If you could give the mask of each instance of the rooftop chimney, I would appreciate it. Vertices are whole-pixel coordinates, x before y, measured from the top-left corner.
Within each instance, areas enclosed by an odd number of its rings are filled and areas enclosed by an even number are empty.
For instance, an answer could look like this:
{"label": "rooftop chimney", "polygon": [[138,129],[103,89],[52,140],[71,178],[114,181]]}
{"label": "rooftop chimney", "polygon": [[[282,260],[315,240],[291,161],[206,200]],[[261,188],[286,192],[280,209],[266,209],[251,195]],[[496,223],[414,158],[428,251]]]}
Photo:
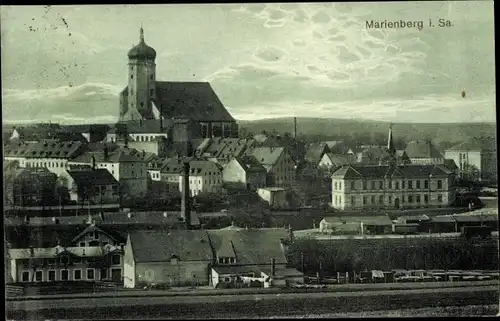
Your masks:
{"label": "rooftop chimney", "polygon": [[94,170],[96,169],[96,160],[93,154],[91,157],[91,169]]}
{"label": "rooftop chimney", "polygon": [[190,205],[189,203],[190,197],[189,178],[190,166],[188,161],[183,162],[183,176],[181,192],[181,216],[184,220],[187,229],[190,229],[191,217]]}
{"label": "rooftop chimney", "polygon": [[275,271],[276,273],[275,268],[276,268],[275,265],[275,260],[273,257],[271,260],[271,276],[274,277],[275,275]]}

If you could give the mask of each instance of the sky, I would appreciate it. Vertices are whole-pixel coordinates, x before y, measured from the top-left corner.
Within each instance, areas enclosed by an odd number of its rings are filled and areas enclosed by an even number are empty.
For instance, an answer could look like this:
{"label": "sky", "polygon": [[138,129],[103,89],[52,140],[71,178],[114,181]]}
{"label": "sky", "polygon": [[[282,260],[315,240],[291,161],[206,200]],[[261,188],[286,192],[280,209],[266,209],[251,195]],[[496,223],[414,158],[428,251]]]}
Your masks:
{"label": "sky", "polygon": [[[157,50],[157,81],[208,81],[231,114],[237,119],[244,120],[279,117],[307,117],[357,119],[398,122],[495,122],[494,1],[444,1],[436,2],[240,4],[202,4],[46,6],[1,6],[1,67],[3,119],[10,122],[45,121],[68,123],[115,122],[118,115],[118,94],[127,84],[127,51],[139,41],[139,27],[143,25],[146,43]],[[425,28],[387,29],[368,29],[365,22],[371,20],[423,20]],[[452,27],[427,27],[430,18],[436,26],[439,18],[451,21]]]}

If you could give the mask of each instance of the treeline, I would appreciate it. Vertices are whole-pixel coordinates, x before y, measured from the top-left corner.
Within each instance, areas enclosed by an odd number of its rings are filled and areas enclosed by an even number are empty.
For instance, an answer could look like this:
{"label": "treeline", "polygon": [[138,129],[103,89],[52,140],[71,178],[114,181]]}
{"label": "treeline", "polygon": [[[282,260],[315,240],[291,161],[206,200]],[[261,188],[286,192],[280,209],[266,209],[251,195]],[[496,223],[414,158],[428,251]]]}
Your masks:
{"label": "treeline", "polygon": [[298,240],[291,245],[288,252],[288,260],[291,265],[307,274],[314,274],[318,271],[324,275],[333,275],[337,272],[347,272],[367,270],[418,269],[466,270],[483,269],[498,269],[498,245],[492,243],[474,243],[464,239],[450,241],[434,239],[419,240],[418,242],[405,242],[390,240],[369,240],[365,242],[358,240],[348,240],[324,242],[310,239]]}

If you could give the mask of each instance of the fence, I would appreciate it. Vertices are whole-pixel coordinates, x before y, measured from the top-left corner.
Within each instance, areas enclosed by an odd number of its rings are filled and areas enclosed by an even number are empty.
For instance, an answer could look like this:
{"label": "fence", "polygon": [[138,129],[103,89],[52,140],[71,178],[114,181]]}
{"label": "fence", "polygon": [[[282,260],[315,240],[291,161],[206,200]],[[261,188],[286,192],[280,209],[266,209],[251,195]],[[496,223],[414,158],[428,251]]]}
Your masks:
{"label": "fence", "polygon": [[24,289],[22,286],[6,285],[6,295],[8,296],[12,296],[23,295],[24,293]]}

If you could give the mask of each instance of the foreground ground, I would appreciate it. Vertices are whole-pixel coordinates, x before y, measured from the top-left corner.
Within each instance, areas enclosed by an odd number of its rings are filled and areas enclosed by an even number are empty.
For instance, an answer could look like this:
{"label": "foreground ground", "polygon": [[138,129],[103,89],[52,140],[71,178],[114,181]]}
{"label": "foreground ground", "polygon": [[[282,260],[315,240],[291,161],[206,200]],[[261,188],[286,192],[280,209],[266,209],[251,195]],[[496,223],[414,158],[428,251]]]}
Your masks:
{"label": "foreground ground", "polygon": [[498,285],[490,282],[466,287],[451,287],[407,289],[376,289],[361,291],[337,292],[280,293],[238,294],[205,295],[200,292],[187,295],[124,296],[116,296],[98,297],[94,296],[80,297],[56,297],[18,300],[8,300],[6,304],[6,318],[11,319],[40,319],[55,318],[69,319],[84,318],[88,319],[145,318],[215,318],[290,315],[311,315],[353,312],[365,312],[385,310],[474,305],[484,306],[498,304]]}

